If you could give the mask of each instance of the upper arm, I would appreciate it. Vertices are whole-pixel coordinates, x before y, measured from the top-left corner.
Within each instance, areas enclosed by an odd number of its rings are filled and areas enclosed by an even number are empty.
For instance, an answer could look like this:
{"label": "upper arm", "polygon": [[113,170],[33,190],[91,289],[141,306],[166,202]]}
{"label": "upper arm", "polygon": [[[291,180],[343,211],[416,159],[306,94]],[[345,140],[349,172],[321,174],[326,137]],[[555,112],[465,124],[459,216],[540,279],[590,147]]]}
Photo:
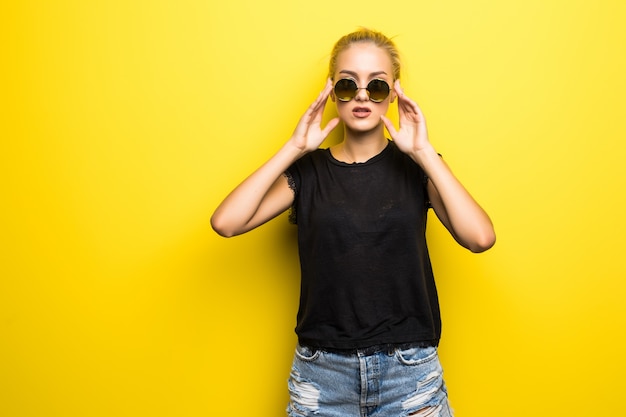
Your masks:
{"label": "upper arm", "polygon": [[456,238],[452,229],[449,217],[442,200],[436,188],[430,179],[427,182],[427,191],[429,200],[432,207],[434,211],[438,218],[441,222],[452,235]]}
{"label": "upper arm", "polygon": [[259,206],[253,216],[246,225],[242,233],[249,231],[263,224],[279,215],[288,209],[293,204],[294,198],[294,192],[290,187],[287,179],[285,175],[280,175],[265,195]]}
{"label": "upper arm", "polygon": [[[468,207],[464,207],[460,212],[457,210],[454,212],[457,223],[453,224],[450,214],[436,188],[429,179],[427,187],[431,204],[437,216],[456,241],[462,246],[476,253],[485,251],[495,244],[495,234],[493,227],[489,218],[483,210],[472,200],[473,204]],[[459,221],[459,212],[462,215]]]}

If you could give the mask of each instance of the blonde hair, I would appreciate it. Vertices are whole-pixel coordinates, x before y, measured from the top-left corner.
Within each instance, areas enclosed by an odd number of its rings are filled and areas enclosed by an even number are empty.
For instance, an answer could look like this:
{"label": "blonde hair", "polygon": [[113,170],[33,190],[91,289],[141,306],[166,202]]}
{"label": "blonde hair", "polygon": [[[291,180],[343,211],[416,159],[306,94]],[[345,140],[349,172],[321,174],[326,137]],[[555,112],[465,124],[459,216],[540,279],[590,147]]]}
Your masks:
{"label": "blonde hair", "polygon": [[340,53],[355,43],[360,43],[369,42],[384,50],[389,54],[392,64],[394,79],[400,79],[400,58],[398,50],[392,40],[382,33],[377,31],[365,28],[361,28],[356,31],[343,36],[337,41],[332,50],[329,62],[329,78],[333,80],[336,69],[337,58]]}

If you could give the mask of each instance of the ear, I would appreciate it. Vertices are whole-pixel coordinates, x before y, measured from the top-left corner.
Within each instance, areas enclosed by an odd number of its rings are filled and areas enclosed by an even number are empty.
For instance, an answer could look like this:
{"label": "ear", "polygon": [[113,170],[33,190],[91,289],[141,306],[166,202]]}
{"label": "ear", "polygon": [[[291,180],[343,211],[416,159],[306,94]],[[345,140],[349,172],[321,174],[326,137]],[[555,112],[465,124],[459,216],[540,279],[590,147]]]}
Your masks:
{"label": "ear", "polygon": [[332,102],[336,102],[336,97],[334,93],[334,90],[331,90],[330,95],[330,99],[331,97]]}
{"label": "ear", "polygon": [[390,93],[391,95],[390,103],[393,103],[397,97],[398,95],[396,89],[399,89],[400,87],[400,83],[399,79],[396,79],[394,82],[393,86]]}

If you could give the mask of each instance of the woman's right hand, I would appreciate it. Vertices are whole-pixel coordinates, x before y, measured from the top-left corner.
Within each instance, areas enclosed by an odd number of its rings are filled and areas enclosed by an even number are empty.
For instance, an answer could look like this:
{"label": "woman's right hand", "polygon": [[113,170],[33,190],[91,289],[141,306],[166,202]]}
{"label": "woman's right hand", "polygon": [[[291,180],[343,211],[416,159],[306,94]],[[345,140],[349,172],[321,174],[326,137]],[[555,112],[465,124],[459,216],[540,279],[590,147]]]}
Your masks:
{"label": "woman's right hand", "polygon": [[322,118],[326,103],[332,89],[332,81],[328,79],[324,89],[320,93],[315,101],[309,107],[299,121],[290,140],[291,143],[302,152],[307,153],[317,149],[328,135],[339,123],[339,118],[336,117],[329,121],[323,129],[321,127]]}
{"label": "woman's right hand", "polygon": [[234,189],[217,208],[211,218],[211,225],[218,234],[227,237],[238,235],[249,231],[273,218],[287,209],[293,202],[294,194],[287,181],[286,177],[282,175],[288,167],[305,154],[318,149],[323,141],[339,122],[338,117],[332,120],[322,129],[321,124],[324,108],[332,88],[330,79],[323,90],[301,118],[291,138],[278,152]]}

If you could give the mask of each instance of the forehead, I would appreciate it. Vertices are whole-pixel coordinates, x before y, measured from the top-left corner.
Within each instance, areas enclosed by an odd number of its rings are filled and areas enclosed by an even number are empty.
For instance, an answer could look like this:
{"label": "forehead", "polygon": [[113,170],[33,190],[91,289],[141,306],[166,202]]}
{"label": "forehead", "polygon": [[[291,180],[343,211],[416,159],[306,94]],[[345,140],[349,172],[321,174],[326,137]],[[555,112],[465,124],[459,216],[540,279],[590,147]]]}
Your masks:
{"label": "forehead", "polygon": [[393,69],[391,59],[387,51],[369,42],[355,43],[350,46],[338,54],[336,64],[335,75],[339,74],[340,71],[345,70],[361,74],[368,74],[383,71],[389,76],[393,76]]}

